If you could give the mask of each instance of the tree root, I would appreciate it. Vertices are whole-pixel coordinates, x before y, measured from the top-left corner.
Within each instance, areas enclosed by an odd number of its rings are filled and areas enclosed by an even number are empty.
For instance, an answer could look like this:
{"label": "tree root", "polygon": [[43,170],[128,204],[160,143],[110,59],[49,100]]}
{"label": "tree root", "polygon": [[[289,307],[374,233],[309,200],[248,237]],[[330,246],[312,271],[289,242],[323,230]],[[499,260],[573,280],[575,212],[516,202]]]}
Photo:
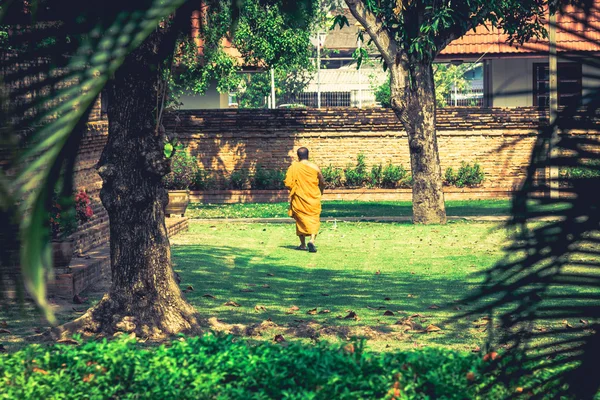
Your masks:
{"label": "tree root", "polygon": [[101,301],[80,317],[75,320],[51,329],[50,332],[40,335],[40,339],[46,339],[51,338],[55,341],[63,340],[79,333],[85,337],[113,337],[124,333],[141,338],[153,340],[163,340],[178,333],[195,334],[201,334],[200,319],[195,309],[180,296],[171,296],[153,301],[135,301],[126,295],[117,295],[110,293],[104,295]]}

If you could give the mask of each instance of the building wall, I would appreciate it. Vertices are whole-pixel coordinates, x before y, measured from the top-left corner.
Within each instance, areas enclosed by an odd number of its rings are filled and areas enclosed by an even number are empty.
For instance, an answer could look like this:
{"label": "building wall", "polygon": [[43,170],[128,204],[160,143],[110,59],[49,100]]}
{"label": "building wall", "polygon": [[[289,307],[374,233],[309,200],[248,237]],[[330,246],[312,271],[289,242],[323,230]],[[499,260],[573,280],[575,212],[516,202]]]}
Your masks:
{"label": "building wall", "polygon": [[[491,75],[492,79],[493,107],[529,107],[533,106],[533,65],[536,63],[548,63],[548,57],[533,57],[529,58],[512,58],[496,59],[490,60],[492,70]],[[582,65],[582,91],[584,96],[592,91],[600,89],[600,58],[559,58],[558,62],[580,62]]]}
{"label": "building wall", "polygon": [[[392,162],[409,169],[409,157],[407,137],[393,112],[383,109],[329,109],[324,110],[208,110],[183,112],[179,114],[180,121],[177,125],[177,134],[193,155],[197,156],[201,167],[213,173],[222,181],[233,171],[243,169],[253,170],[258,165],[270,169],[285,168],[294,160],[297,147],[304,146],[309,148],[313,160],[321,166],[345,167],[356,162],[356,155],[363,152],[369,165]],[[519,185],[524,177],[537,136],[537,131],[546,121],[545,112],[530,108],[509,108],[477,109],[460,107],[439,109],[437,116],[438,140],[442,170],[460,167],[462,162],[479,162],[487,176],[483,188],[506,188],[510,190]],[[174,121],[170,116],[165,122],[167,130],[174,129]]]}
{"label": "building wall", "polygon": [[216,88],[216,83],[213,83],[203,95],[191,93],[181,96],[180,100],[182,104],[181,109],[185,110],[190,109],[215,109],[228,108],[228,95],[219,93]]}

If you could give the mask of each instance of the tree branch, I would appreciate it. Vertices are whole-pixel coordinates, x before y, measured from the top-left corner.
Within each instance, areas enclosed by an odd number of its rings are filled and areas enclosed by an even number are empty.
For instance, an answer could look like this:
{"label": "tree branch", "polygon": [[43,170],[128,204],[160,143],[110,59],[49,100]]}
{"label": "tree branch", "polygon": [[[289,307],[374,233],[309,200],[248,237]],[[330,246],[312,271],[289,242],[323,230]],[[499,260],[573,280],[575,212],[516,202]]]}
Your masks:
{"label": "tree branch", "polygon": [[358,20],[368,33],[388,65],[390,68],[396,61],[397,45],[386,29],[381,21],[370,11],[366,8],[362,0],[345,0],[346,3],[354,17]]}

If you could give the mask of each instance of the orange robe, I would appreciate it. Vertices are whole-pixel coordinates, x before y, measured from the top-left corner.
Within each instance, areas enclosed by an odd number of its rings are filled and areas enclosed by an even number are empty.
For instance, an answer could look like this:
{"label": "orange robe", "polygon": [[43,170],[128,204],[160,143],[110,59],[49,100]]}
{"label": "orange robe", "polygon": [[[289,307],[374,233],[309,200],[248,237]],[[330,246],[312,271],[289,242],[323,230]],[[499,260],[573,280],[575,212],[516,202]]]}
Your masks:
{"label": "orange robe", "polygon": [[290,190],[290,207],[288,213],[296,222],[296,229],[297,235],[308,236],[312,234],[317,234],[320,226],[321,202],[321,192],[319,188],[319,179],[317,170],[301,162],[294,162],[288,169],[284,183]]}

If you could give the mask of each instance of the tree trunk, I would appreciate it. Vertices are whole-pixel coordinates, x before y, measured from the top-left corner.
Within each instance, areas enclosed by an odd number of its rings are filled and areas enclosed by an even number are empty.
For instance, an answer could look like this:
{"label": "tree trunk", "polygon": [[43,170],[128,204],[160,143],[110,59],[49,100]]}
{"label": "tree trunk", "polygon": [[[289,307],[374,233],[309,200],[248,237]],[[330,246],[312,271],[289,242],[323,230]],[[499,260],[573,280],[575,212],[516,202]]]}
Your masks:
{"label": "tree trunk", "polygon": [[435,124],[435,90],[432,67],[431,63],[417,62],[411,62],[409,68],[405,69],[399,64],[391,67],[391,101],[392,107],[407,133],[408,138],[413,182],[412,189],[413,211],[413,222],[420,224],[446,224],[446,217],[441,170],[440,166]]}
{"label": "tree trunk", "polygon": [[[107,84],[109,127],[108,141],[98,165],[98,171],[103,180],[101,199],[110,219],[110,243],[112,284],[110,290],[98,304],[77,320],[63,327],[70,333],[76,331],[110,334],[120,331],[129,333],[134,332],[139,336],[157,338],[180,332],[194,331],[198,323],[195,309],[183,299],[181,292],[175,281],[170,258],[170,246],[167,234],[164,210],[168,200],[167,192],[160,179],[169,171],[169,163],[163,154],[164,139],[156,128],[157,68],[169,52],[174,50],[175,40],[157,29],[144,43],[129,56],[112,81]],[[173,39],[173,44],[164,42]]]}

